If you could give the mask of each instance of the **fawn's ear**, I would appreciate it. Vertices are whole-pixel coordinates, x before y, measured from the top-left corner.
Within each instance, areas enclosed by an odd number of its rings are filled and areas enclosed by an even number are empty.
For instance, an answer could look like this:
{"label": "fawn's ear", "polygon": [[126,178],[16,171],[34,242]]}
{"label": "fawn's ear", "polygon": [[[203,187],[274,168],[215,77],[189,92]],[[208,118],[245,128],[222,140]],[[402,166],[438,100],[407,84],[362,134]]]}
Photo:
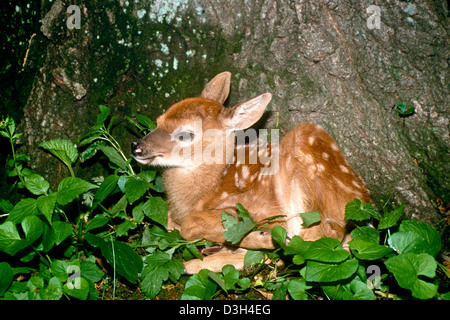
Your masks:
{"label": "fawn's ear", "polygon": [[212,80],[210,80],[203,90],[200,96],[204,98],[213,100],[223,104],[227,98],[229,94],[230,88],[230,84],[231,72],[222,72],[214,77]]}
{"label": "fawn's ear", "polygon": [[225,127],[235,130],[245,129],[250,127],[260,119],[264,112],[272,97],[271,93],[265,93],[246,102],[242,103],[230,108],[224,108],[221,116],[221,120]]}

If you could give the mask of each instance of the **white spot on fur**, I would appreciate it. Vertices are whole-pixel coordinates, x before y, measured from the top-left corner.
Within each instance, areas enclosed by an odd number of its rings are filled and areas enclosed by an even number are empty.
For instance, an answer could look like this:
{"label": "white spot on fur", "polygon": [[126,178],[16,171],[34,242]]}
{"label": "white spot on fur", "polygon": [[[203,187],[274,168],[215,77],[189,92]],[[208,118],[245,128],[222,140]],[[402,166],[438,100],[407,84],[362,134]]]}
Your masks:
{"label": "white spot on fur", "polygon": [[323,152],[322,155],[322,159],[328,161],[329,157],[329,154],[325,152]]}
{"label": "white spot on fur", "polygon": [[316,137],[310,136],[308,139],[309,144],[312,146],[314,144],[315,138]]}
{"label": "white spot on fur", "polygon": [[349,173],[349,171],[348,167],[343,165],[339,165],[340,168],[342,172],[347,173]]}

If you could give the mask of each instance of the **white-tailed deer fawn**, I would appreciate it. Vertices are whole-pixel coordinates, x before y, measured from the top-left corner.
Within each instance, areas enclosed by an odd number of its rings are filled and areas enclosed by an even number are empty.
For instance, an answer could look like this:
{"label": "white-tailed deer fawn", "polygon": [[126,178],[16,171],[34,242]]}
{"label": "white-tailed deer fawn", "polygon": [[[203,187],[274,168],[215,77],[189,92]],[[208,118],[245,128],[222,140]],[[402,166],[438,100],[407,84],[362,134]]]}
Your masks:
{"label": "white-tailed deer fawn", "polygon": [[[250,147],[235,146],[235,131],[248,128],[260,119],[271,99],[271,94],[267,93],[233,107],[225,108],[223,104],[229,93],[231,73],[223,72],[214,77],[206,86],[199,97],[185,99],[171,106],[164,114],[157,118],[157,128],[131,146],[134,156],[139,163],[165,167],[164,176],[169,208],[168,227],[179,229],[183,237],[188,240],[203,238],[230,248],[223,235],[224,231],[221,216],[223,210],[235,214],[236,203],[241,203],[256,221],[277,215],[287,215],[285,220],[276,222],[286,228],[289,237],[297,235],[306,240],[315,240],[325,236],[343,239],[346,233],[346,224],[344,220],[345,204],[356,197],[369,203],[369,193],[361,179],[349,165],[333,139],[318,125],[307,123],[297,126],[285,136],[279,146],[273,146],[268,150],[257,150],[258,155],[271,155],[271,161],[250,161]],[[219,272],[225,264],[231,264],[242,270],[245,250],[237,250],[217,253],[206,257],[202,260],[192,260],[184,264],[188,273],[195,273],[204,268]],[[237,246],[248,249],[269,249],[274,248],[270,232],[253,231],[246,236]],[[302,219],[296,214],[311,211],[320,211],[321,222],[308,228],[302,227]],[[238,148],[246,150],[245,161],[239,155]]]}

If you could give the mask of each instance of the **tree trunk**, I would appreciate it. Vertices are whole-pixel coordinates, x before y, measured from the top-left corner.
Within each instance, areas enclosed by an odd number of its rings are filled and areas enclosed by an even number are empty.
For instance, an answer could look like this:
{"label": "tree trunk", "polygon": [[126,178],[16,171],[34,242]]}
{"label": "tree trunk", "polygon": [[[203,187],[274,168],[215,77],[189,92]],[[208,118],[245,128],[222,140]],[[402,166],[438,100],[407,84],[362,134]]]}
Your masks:
{"label": "tree trunk", "polygon": [[[448,64],[449,55],[447,1],[346,1],[330,0],[264,1],[254,0],[226,1],[184,0],[120,1],[109,4],[100,0],[76,1],[81,13],[81,29],[68,29],[66,22],[70,15],[66,12],[68,4],[56,0],[48,8],[44,8],[41,31],[48,43],[44,62],[37,75],[24,112],[25,143],[36,170],[44,173],[55,182],[67,174],[59,163],[49,161],[49,156],[37,147],[40,142],[54,138],[64,138],[74,141],[93,124],[99,103],[106,103],[116,114],[127,115],[138,112],[155,117],[176,101],[186,97],[198,95],[204,84],[218,72],[227,70],[233,73],[229,105],[271,91],[273,97],[265,126],[272,127],[278,126],[284,133],[298,123],[310,121],[323,125],[337,141],[350,163],[366,182],[379,209],[406,202],[407,216],[436,224],[441,218],[436,201],[449,202],[449,173]],[[397,104],[414,107],[415,113],[409,116],[399,116]],[[123,130],[118,132],[125,151],[134,138]]]}

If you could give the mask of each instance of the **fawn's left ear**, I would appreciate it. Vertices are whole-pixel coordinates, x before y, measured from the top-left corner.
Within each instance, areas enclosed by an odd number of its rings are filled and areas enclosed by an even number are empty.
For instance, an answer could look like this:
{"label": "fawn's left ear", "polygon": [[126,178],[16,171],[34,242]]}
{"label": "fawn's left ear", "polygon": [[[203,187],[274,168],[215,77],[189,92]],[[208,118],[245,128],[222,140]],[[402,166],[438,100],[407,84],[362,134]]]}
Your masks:
{"label": "fawn's left ear", "polygon": [[230,72],[222,72],[214,77],[212,80],[210,80],[201,93],[200,97],[213,100],[223,104],[229,95],[231,74]]}
{"label": "fawn's left ear", "polygon": [[224,108],[221,117],[221,121],[227,128],[235,130],[245,129],[248,128],[258,121],[262,116],[267,106],[271,100],[272,96],[270,93],[265,93],[246,102],[242,103],[230,108]]}

